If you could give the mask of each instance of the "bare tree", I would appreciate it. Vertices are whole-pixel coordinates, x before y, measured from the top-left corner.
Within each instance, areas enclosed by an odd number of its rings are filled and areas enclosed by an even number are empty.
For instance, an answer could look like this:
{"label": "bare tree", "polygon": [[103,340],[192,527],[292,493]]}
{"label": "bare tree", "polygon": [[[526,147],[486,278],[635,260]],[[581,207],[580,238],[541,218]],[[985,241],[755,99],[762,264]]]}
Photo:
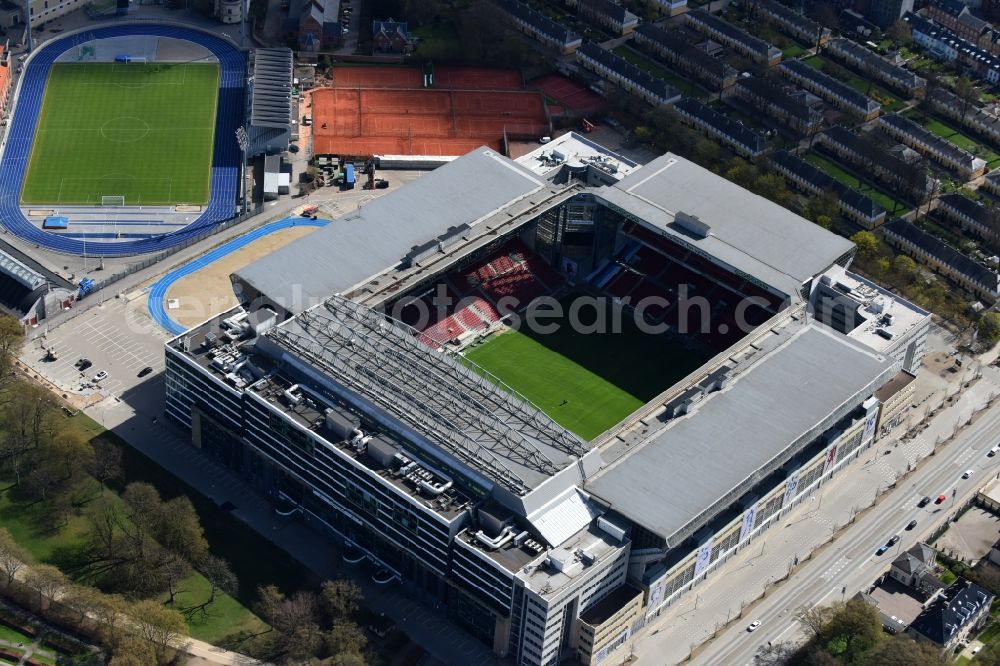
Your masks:
{"label": "bare tree", "polygon": [[27,550],[19,545],[5,528],[0,527],[0,570],[6,577],[6,583],[8,587],[13,583],[17,574],[26,564],[30,562],[31,557]]}

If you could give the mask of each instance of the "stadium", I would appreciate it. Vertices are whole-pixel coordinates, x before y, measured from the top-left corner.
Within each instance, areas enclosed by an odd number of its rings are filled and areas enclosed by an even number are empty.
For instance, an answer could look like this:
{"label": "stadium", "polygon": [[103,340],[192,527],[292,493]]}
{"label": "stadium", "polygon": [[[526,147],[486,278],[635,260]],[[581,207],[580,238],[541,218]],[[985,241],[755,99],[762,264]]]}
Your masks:
{"label": "stadium", "polygon": [[[578,135],[568,134],[514,161],[483,146],[232,274],[239,305],[166,343],[166,413],[191,433],[192,444],[223,462],[273,501],[277,514],[302,521],[392,572],[409,593],[429,604],[444,604],[451,619],[516,664],[602,663],[635,633],[777,521],[785,511],[868,449],[904,406],[890,399],[911,381],[921,361],[931,316],[849,271],[853,244],[671,153],[640,166]],[[546,332],[529,323],[537,314],[556,327]],[[699,304],[691,326],[688,300]]]}
{"label": "stadium", "polygon": [[12,114],[0,160],[0,217],[5,230],[35,245],[61,253],[88,256],[123,256],[163,250],[200,236],[236,214],[240,191],[241,150],[235,138],[248,107],[247,54],[223,39],[195,28],[134,24],[86,29],[51,40],[28,56],[14,98]]}

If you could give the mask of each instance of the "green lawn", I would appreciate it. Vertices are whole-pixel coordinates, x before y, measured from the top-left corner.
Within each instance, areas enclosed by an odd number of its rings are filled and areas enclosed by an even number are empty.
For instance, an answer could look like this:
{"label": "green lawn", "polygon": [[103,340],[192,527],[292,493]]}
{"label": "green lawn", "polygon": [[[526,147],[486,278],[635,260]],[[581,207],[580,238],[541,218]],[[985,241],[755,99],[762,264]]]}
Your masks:
{"label": "green lawn", "polygon": [[219,74],[218,64],[183,64],[59,63],[52,66],[47,83],[22,195],[24,204],[100,204],[103,196],[124,196],[127,205],[204,204],[209,198]]}
{"label": "green lawn", "polygon": [[864,194],[882,205],[886,209],[889,219],[895,214],[910,209],[907,205],[878,190],[846,169],[818,154],[810,152],[803,156],[805,160],[822,169],[831,176]]}
{"label": "green lawn", "polygon": [[560,324],[557,332],[546,334],[513,330],[504,333],[469,351],[465,357],[518,392],[561,425],[587,440],[593,439],[680,379],[696,369],[706,360],[706,354],[683,348],[677,341],[665,336],[643,333],[632,323],[630,313],[624,311],[621,333],[578,333],[573,331],[565,319],[546,319]]}
{"label": "green lawn", "polygon": [[30,644],[34,639],[13,628],[3,624],[0,624],[0,640],[5,640],[16,644],[19,643]]}
{"label": "green lawn", "polygon": [[931,132],[947,140],[956,146],[965,150],[986,160],[990,170],[1000,165],[1000,154],[988,148],[949,124],[938,119],[916,113],[910,113],[905,115]]}
{"label": "green lawn", "polygon": [[792,59],[800,56],[808,50],[798,44],[792,43],[782,51],[783,59]]}
{"label": "green lawn", "polygon": [[703,99],[707,96],[707,91],[695,84],[683,78],[654,61],[625,45],[614,48],[613,53],[648,73],[665,81],[685,95]]}

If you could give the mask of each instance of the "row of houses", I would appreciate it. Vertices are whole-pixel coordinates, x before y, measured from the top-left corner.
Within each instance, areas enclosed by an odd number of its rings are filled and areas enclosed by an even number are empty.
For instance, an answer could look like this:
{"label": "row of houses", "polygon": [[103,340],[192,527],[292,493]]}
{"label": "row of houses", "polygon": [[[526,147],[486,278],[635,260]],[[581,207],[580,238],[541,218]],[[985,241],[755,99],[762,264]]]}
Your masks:
{"label": "row of houses", "polygon": [[980,38],[992,28],[988,22],[972,14],[968,6],[957,0],[930,0],[923,10],[927,17],[953,33],[960,38],[977,44]]}
{"label": "row of houses", "polygon": [[901,218],[888,222],[880,227],[883,236],[888,244],[950,279],[980,299],[993,303],[1000,297],[1000,274],[977,262],[935,237],[923,231],[907,220]]}
{"label": "row of houses", "polygon": [[754,158],[763,154],[766,149],[766,143],[764,137],[736,121],[693,98],[686,98],[674,104],[674,108],[682,121],[703,131],[722,143],[728,146],[740,155],[749,158]]}
{"label": "row of houses", "polygon": [[762,77],[741,78],[731,90],[733,96],[764,115],[794,130],[810,136],[821,129],[824,118],[821,101],[816,97],[807,91],[784,85],[774,80]]}
{"label": "row of houses", "polygon": [[878,117],[881,111],[881,106],[879,102],[857,91],[850,86],[814,68],[800,60],[791,60],[781,63],[779,70],[782,75],[809,91],[817,95],[838,108],[853,114],[867,121]]}
{"label": "row of houses", "polygon": [[721,90],[728,88],[736,82],[739,72],[721,59],[713,57],[703,48],[684,37],[678,32],[669,32],[652,23],[640,25],[634,33],[633,42],[639,49],[657,58],[674,66],[689,76],[708,85],[710,89]]}
{"label": "row of houses", "polygon": [[779,2],[772,0],[748,0],[747,5],[748,9],[776,26],[784,32],[809,44],[816,45],[826,44],[830,39],[831,31],[804,15]]}
{"label": "row of houses", "polygon": [[832,191],[836,195],[840,212],[845,216],[857,222],[868,229],[872,229],[884,223],[887,212],[885,208],[872,199],[848,186],[807,161],[786,151],[778,151],[771,158],[775,168],[800,189],[814,195]]}
{"label": "row of houses", "polygon": [[1000,197],[1000,167],[986,174],[981,187],[995,196]]}
{"label": "row of houses", "polygon": [[577,61],[586,69],[593,72],[603,79],[640,97],[654,106],[668,105],[680,100],[681,94],[666,82],[635,66],[613,53],[592,42],[587,42],[577,49],[576,54]]}
{"label": "row of houses", "polygon": [[892,137],[942,165],[959,173],[967,181],[982,176],[986,169],[986,161],[960,148],[916,123],[897,114],[889,114],[879,118],[880,128]]}
{"label": "row of houses", "polygon": [[1000,238],[1000,213],[995,206],[988,206],[957,193],[952,193],[939,196],[935,213],[958,224],[966,231],[970,231],[984,239],[994,241]]}
{"label": "row of houses", "polygon": [[979,78],[995,85],[1000,79],[1000,59],[978,45],[963,39],[951,32],[916,14],[910,13],[903,18],[909,23],[914,41],[938,59],[948,61],[957,61],[965,65]]}
{"label": "row of houses", "polygon": [[620,36],[631,34],[639,24],[640,20],[637,15],[611,0],[564,0],[565,5],[576,10],[579,16],[590,23],[603,27]]}
{"label": "row of houses", "polygon": [[513,25],[520,31],[536,41],[565,55],[573,53],[582,45],[582,38],[577,34],[526,5],[518,0],[494,0],[497,6],[509,16]]}
{"label": "row of houses", "polygon": [[890,87],[906,94],[908,98],[919,98],[925,94],[927,87],[926,80],[903,67],[892,63],[863,45],[845,38],[838,38],[830,42],[826,47],[827,54]]}
{"label": "row of houses", "polygon": [[928,92],[926,100],[934,111],[958,123],[964,127],[992,141],[1000,142],[1000,118],[973,104],[967,103],[951,92],[942,88],[935,88]]}
{"label": "row of houses", "polygon": [[702,9],[696,9],[685,14],[685,21],[688,26],[730,48],[753,61],[769,66],[777,65],[781,60],[782,54],[780,49],[762,39],[755,37],[743,30],[734,26],[723,19]]}
{"label": "row of houses", "polygon": [[888,151],[883,144],[865,136],[856,134],[840,126],[832,126],[817,137],[816,146],[858,171],[867,175],[887,187],[889,191],[896,192],[918,203],[938,190],[939,182],[928,175],[922,158],[914,151],[900,144]]}

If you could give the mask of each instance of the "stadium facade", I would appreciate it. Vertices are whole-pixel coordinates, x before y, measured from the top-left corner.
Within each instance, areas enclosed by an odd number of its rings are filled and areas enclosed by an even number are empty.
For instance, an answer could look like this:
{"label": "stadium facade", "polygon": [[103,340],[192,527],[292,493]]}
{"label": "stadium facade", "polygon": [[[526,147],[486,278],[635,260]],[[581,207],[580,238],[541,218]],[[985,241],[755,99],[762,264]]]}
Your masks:
{"label": "stadium facade", "polygon": [[[364,551],[369,560],[391,570],[415,597],[444,606],[453,620],[518,665],[554,664],[568,657],[596,665],[820,484],[871,446],[888,417],[875,394],[920,365],[930,315],[848,272],[853,244],[670,153],[641,167],[571,134],[515,162],[486,148],[470,153],[232,275],[241,305],[166,343],[166,412],[191,433],[192,445],[220,460],[275,503],[275,510]],[[713,354],[708,362],[591,442],[579,439],[507,387],[462,362],[462,345],[502,330],[511,317],[495,307],[500,296],[533,296],[568,289],[609,296],[628,308],[639,296],[662,295],[667,303],[643,311],[644,318],[676,329],[674,290],[680,284],[710,298],[713,329],[689,335]],[[402,311],[442,284],[466,298],[437,321],[407,324],[383,313]],[[745,301],[750,331],[727,330]]]}

